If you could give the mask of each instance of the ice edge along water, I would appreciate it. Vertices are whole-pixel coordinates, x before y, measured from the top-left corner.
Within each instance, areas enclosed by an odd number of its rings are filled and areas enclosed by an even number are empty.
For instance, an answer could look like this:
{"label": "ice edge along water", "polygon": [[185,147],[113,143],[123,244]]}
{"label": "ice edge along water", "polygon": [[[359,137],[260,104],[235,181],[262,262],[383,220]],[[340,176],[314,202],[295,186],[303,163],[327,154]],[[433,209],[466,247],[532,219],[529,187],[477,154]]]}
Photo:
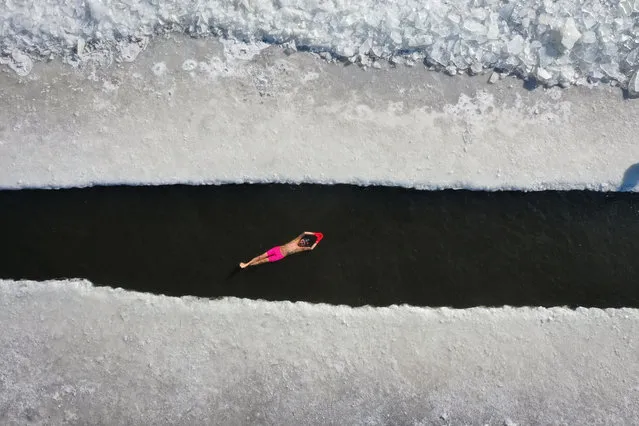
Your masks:
{"label": "ice edge along water", "polygon": [[513,306],[507,305],[496,307],[479,306],[465,309],[446,307],[415,306],[407,304],[384,306],[362,306],[334,305],[323,303],[314,303],[302,301],[268,301],[259,299],[255,300],[235,297],[205,298],[194,296],[173,296],[128,290],[120,287],[96,286],[90,281],[82,278],[56,279],[36,281],[32,280],[17,280],[0,278],[0,290],[13,296],[20,297],[31,294],[46,294],[70,292],[92,296],[101,299],[105,297],[112,297],[130,302],[134,301],[164,307],[189,306],[202,308],[228,306],[244,306],[248,307],[271,306],[275,309],[285,311],[314,311],[318,313],[327,312],[375,312],[382,313],[392,311],[402,311],[427,314],[428,313],[447,316],[465,316],[465,313],[476,312],[493,313],[498,312],[523,313],[544,313],[548,315],[561,312],[570,313],[574,315],[592,315],[596,317],[639,316],[639,309],[626,307],[616,308],[578,307],[573,309],[565,306],[546,307],[536,306]]}
{"label": "ice edge along water", "polygon": [[282,44],[291,49],[301,48],[321,53],[326,60],[335,57],[369,66],[377,66],[380,59],[411,64],[420,61],[451,74],[466,73],[477,74],[492,69],[534,79],[546,85],[584,84],[588,82],[607,81],[622,84],[631,96],[639,95],[639,28],[637,21],[639,2],[630,0],[602,1],[543,0],[506,2],[497,0],[418,1],[362,0],[353,2],[310,0],[226,0],[155,2],[149,0],[113,1],[90,0],[72,3],[62,0],[26,0],[22,2],[5,1],[0,10],[0,61],[21,75],[26,75],[32,70],[32,60],[60,56],[68,63],[78,66],[88,62],[108,65],[114,61],[133,61],[155,35],[181,31],[196,36],[216,36],[249,42],[260,41]]}

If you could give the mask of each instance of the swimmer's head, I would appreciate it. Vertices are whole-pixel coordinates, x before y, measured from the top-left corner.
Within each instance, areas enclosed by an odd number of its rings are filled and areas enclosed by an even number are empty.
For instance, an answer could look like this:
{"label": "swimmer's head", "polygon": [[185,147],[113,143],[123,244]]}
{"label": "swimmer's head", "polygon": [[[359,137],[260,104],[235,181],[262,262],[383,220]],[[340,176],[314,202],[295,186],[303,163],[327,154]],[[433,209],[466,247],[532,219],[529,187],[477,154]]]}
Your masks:
{"label": "swimmer's head", "polygon": [[318,238],[314,235],[305,235],[299,240],[298,245],[300,247],[310,247],[314,244],[317,239]]}

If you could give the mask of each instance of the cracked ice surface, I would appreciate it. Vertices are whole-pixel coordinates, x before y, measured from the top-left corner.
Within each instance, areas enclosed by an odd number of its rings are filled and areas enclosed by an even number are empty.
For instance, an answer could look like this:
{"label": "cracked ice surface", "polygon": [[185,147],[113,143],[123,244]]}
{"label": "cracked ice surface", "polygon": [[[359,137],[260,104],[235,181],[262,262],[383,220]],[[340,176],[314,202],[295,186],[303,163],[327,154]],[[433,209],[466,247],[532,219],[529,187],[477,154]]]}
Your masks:
{"label": "cracked ice surface", "polygon": [[0,8],[0,60],[22,75],[30,71],[30,57],[63,56],[68,63],[75,64],[91,61],[105,65],[115,61],[133,61],[154,35],[175,31],[200,36],[214,35],[248,41],[285,43],[290,47],[302,47],[325,52],[373,66],[376,58],[412,63],[425,58],[426,62],[451,74],[465,72],[478,73],[485,69],[496,68],[527,77],[533,77],[549,85],[604,80],[620,81],[625,87],[639,66],[639,28],[636,23],[639,0],[621,0],[605,2],[597,0],[574,1],[524,0],[509,2],[494,0],[426,0],[369,0],[347,1],[297,0],[222,0],[161,2],[146,0],[89,0],[81,2],[62,0],[8,0]]}
{"label": "cracked ice surface", "polygon": [[482,308],[462,310],[417,308],[413,307],[363,308],[232,299],[210,300],[158,296],[90,286],[86,281],[49,281],[51,282],[0,281],[0,418],[3,424],[334,424],[636,424],[639,417],[639,313],[636,309]]}

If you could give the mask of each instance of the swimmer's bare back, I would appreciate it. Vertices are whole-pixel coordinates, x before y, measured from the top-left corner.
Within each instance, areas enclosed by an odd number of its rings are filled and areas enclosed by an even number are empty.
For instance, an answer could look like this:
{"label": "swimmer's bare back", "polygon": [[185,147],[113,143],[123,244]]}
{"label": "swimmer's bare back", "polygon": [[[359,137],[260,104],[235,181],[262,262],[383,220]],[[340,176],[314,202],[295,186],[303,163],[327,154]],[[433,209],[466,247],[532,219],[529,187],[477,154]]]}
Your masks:
{"label": "swimmer's bare back", "polygon": [[318,232],[304,232],[294,239],[283,245],[273,247],[273,248],[245,263],[243,262],[239,264],[240,268],[244,268],[257,265],[268,262],[273,262],[281,260],[287,256],[293,254],[312,250],[316,247],[323,237],[323,234]]}

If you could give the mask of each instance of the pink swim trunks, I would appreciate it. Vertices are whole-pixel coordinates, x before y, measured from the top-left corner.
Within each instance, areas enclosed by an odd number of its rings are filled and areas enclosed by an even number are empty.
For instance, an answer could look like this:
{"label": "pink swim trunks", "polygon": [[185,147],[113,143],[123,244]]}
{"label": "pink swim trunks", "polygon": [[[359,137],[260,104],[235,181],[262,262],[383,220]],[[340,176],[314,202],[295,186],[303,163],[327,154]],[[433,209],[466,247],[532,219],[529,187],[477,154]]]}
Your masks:
{"label": "pink swim trunks", "polygon": [[268,259],[269,262],[273,262],[278,261],[284,258],[285,257],[282,252],[281,248],[278,246],[276,246],[267,251]]}

